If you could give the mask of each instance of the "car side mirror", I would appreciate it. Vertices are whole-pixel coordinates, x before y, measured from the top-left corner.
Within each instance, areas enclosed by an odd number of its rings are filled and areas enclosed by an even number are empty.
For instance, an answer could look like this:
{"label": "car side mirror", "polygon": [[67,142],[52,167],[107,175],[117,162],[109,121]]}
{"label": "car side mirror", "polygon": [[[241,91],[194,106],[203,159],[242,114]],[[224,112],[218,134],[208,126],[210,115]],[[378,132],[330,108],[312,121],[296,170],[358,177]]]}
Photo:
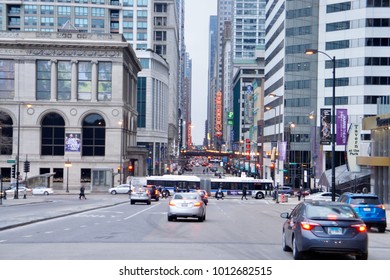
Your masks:
{"label": "car side mirror", "polygon": [[283,218],[288,219],[290,216],[288,212],[284,212],[280,214],[280,217]]}

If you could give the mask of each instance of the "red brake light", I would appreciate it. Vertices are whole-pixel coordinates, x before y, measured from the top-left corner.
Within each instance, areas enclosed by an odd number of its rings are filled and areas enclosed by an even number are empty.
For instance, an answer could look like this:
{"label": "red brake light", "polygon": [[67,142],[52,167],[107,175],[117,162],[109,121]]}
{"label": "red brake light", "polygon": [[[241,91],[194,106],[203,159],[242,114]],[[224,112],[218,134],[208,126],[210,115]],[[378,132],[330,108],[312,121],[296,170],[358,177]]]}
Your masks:
{"label": "red brake light", "polygon": [[327,215],[327,218],[331,220],[336,220],[337,219],[337,215],[334,215],[331,214]]}
{"label": "red brake light", "polygon": [[301,222],[301,228],[305,230],[311,230],[315,227],[320,225],[316,223],[306,222]]}
{"label": "red brake light", "polygon": [[171,201],[169,202],[169,206],[175,206],[175,203]]}
{"label": "red brake light", "polygon": [[354,224],[356,225],[351,225],[351,227],[355,228],[360,232],[366,232],[367,230],[367,228],[365,224]]}
{"label": "red brake light", "polygon": [[200,207],[202,204],[202,202],[195,202],[194,205],[196,207]]}

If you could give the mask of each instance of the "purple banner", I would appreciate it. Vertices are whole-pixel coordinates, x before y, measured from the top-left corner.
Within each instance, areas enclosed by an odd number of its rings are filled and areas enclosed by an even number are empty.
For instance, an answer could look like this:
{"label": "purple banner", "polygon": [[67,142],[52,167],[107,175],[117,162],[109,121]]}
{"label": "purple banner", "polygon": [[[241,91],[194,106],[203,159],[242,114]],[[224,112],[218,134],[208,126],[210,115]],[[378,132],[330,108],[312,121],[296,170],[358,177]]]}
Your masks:
{"label": "purple banner", "polygon": [[345,145],[347,144],[348,118],[347,109],[337,109],[336,112],[336,126],[337,124],[336,133],[336,141],[337,145]]}
{"label": "purple banner", "polygon": [[279,160],[284,161],[286,160],[286,156],[287,142],[285,141],[283,142],[279,142]]}

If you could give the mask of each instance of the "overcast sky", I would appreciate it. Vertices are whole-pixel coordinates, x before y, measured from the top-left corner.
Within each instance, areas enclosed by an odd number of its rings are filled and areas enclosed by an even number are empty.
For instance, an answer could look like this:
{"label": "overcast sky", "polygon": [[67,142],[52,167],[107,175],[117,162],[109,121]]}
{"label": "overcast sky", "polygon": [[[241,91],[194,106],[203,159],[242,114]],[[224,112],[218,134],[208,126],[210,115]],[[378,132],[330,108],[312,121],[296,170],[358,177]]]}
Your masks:
{"label": "overcast sky", "polygon": [[205,130],[204,126],[207,116],[207,99],[208,77],[208,58],[209,30],[210,15],[217,15],[217,0],[185,0],[185,40],[187,51],[192,61],[192,122],[193,126],[192,133],[192,140],[195,145],[199,145],[203,144],[204,134]]}

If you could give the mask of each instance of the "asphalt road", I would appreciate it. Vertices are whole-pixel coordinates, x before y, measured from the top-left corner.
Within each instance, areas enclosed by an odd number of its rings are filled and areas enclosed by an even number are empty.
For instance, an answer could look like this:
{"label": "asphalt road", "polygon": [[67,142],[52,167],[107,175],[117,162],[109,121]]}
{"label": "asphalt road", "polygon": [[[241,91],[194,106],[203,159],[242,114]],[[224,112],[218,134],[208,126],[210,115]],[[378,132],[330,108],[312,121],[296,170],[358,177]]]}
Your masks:
{"label": "asphalt road", "polygon": [[[258,200],[252,199],[241,201],[240,199],[210,200],[207,209],[206,221],[202,223],[190,219],[173,222],[167,222],[167,201],[163,200],[147,205],[140,204],[130,205],[126,195],[119,196],[101,195],[87,195],[87,200],[79,200],[72,196],[56,196],[44,198],[34,203],[24,204],[20,200],[18,206],[2,207],[1,222],[24,215],[25,225],[0,230],[0,259],[71,260],[75,259],[86,260],[144,260],[162,260],[166,259],[195,260],[215,259],[222,260],[292,260],[292,254],[281,250],[281,228],[284,220],[278,216],[281,212],[288,211],[294,206],[294,202],[287,204],[276,204],[271,200]],[[369,259],[390,260],[389,232],[383,234],[369,232]],[[41,222],[28,224],[26,217],[33,219],[41,218]],[[315,256],[315,259],[331,259],[336,256]],[[8,215],[8,219],[3,218]]]}

